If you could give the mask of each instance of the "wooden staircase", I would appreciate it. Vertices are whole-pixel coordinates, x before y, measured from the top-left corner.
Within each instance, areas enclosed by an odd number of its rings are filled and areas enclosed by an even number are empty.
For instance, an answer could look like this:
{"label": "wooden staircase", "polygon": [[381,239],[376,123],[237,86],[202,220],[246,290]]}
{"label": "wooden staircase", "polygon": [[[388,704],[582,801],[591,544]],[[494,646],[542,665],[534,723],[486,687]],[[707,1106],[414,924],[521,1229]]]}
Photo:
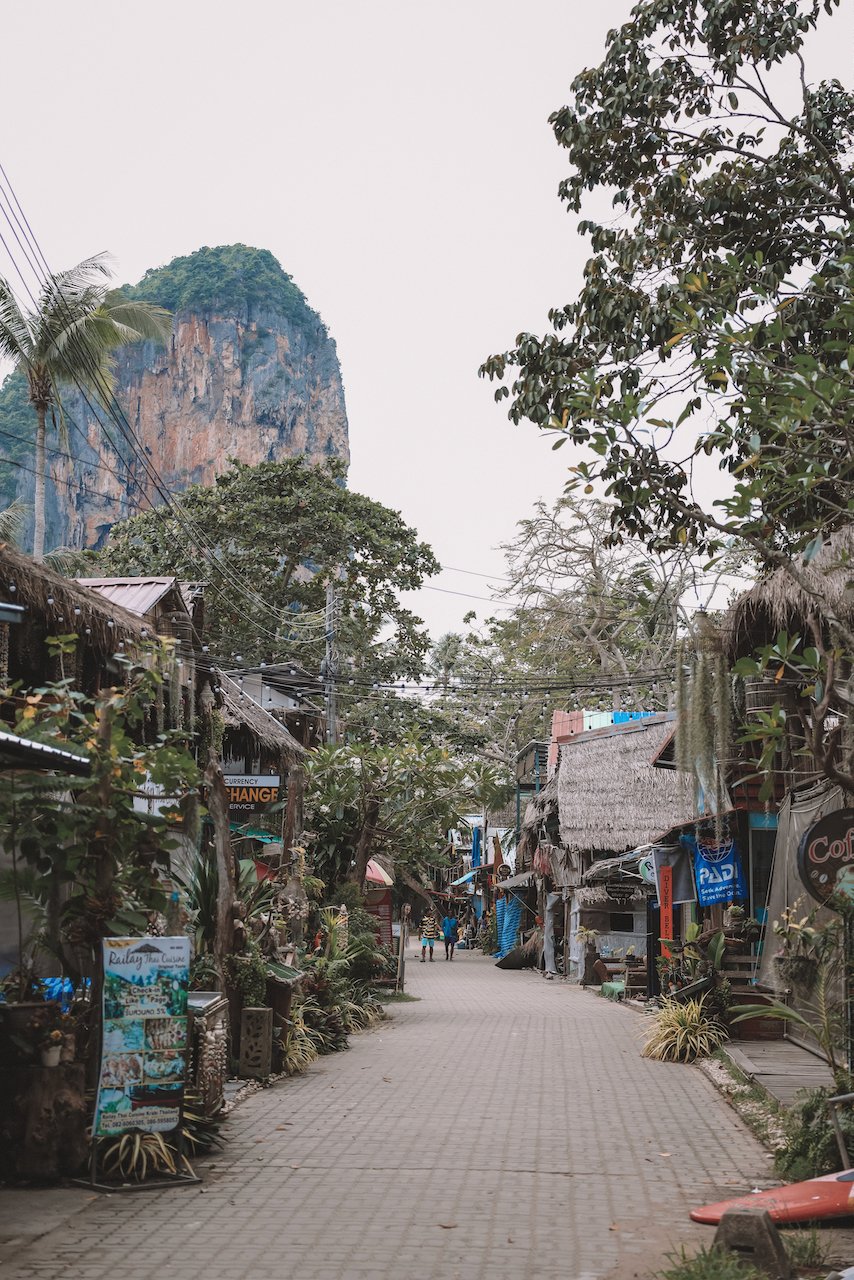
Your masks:
{"label": "wooden staircase", "polygon": [[[741,954],[728,949],[724,954],[722,962],[722,974],[730,982],[732,1004],[765,1004],[774,999],[773,993],[766,988],[756,986],[751,981],[754,971],[754,955],[746,953]],[[783,1039],[785,1025],[781,1019],[757,1016],[732,1025],[730,1034],[736,1039],[748,1041]]]}

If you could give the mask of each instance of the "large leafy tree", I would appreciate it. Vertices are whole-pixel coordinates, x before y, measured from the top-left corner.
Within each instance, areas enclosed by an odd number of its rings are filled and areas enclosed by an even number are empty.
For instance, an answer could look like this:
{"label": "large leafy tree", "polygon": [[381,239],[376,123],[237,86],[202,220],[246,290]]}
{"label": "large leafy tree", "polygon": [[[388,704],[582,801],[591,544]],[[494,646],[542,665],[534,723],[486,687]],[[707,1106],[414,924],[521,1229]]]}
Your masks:
{"label": "large leafy tree", "polygon": [[[529,420],[580,447],[571,466],[575,484],[591,490],[599,482],[614,502],[614,529],[638,534],[652,544],[687,542],[712,550],[736,535],[764,561],[798,570],[791,556],[849,518],[854,499],[850,348],[854,346],[851,239],[854,199],[851,153],[854,96],[837,81],[813,83],[803,54],[806,37],[838,6],[838,0],[639,0],[628,23],[609,34],[604,61],[574,78],[569,103],[550,117],[556,138],[571,162],[560,195],[570,211],[582,213],[589,193],[612,197],[616,220],[585,216],[578,229],[590,236],[592,251],[578,296],[550,312],[551,331],[541,337],[522,333],[513,349],[487,360],[482,372],[502,381],[497,397],[510,396],[510,417]],[[723,484],[708,485],[706,454],[729,476]]]}
{"label": "large leafy tree", "polygon": [[13,361],[18,371],[26,378],[29,402],[35,414],[35,481],[33,557],[40,561],[44,554],[46,453],[44,446],[49,415],[64,435],[61,391],[75,384],[102,403],[110,402],[112,385],[111,354],[121,346],[144,339],[162,339],[169,332],[171,321],[168,312],[147,302],[129,300],[108,289],[109,266],[102,253],[46,280],[31,311],[20,304],[7,280],[0,278],[0,354]]}
{"label": "large leafy tree", "polygon": [[418,882],[429,864],[442,862],[447,844],[447,834],[472,791],[466,765],[447,748],[434,746],[413,733],[391,746],[377,743],[354,743],[325,747],[311,753],[307,762],[306,822],[308,850],[314,869],[330,886],[351,879],[363,886],[367,864],[371,856],[384,854],[394,861],[396,871]]}
{"label": "large leafy tree", "polygon": [[206,630],[212,652],[227,663],[236,654],[245,662],[295,659],[316,670],[324,658],[326,587],[335,585],[338,676],[345,699],[370,691],[371,683],[399,675],[417,676],[429,642],[419,620],[400,603],[398,592],[414,589],[439,567],[430,549],[394,510],[346,488],[344,464],[334,459],[321,466],[293,458],[251,467],[235,461],[210,487],[192,486],[181,495],[179,508],[152,510],[116,525],[98,562],[106,573],[166,573],[210,583],[206,599]]}
{"label": "large leafy tree", "polygon": [[615,546],[609,541],[611,508],[604,503],[566,495],[551,507],[539,502],[531,516],[519,522],[516,538],[505,546],[507,593],[515,607],[462,635],[443,637],[434,650],[432,665],[438,676],[435,708],[481,736],[484,755],[511,765],[517,750],[530,739],[548,736],[551,711],[556,708],[619,709],[665,709],[672,700],[677,642],[687,625],[690,605],[713,595],[717,575],[702,574],[685,548],[651,552],[636,538]]}

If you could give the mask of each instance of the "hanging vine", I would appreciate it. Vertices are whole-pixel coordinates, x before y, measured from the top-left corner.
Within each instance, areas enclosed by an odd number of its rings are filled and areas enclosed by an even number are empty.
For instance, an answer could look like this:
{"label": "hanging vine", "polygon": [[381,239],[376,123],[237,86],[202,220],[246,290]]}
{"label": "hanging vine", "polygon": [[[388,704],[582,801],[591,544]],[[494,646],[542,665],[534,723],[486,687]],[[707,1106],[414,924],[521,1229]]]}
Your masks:
{"label": "hanging vine", "polygon": [[727,770],[732,757],[733,696],[730,670],[718,634],[703,614],[690,644],[680,644],[677,656],[677,720],[676,753],[679,768],[692,775],[708,801],[712,801],[717,825],[727,801]]}

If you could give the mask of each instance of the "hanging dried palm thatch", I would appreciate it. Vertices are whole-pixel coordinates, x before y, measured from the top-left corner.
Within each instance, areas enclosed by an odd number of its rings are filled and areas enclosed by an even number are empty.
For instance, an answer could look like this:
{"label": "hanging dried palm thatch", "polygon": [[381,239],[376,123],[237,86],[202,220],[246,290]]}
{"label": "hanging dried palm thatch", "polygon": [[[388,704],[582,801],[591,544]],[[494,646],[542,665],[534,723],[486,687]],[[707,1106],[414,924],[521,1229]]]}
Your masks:
{"label": "hanging dried palm thatch", "polygon": [[761,578],[751,589],[740,596],[724,616],[721,627],[728,659],[733,662],[739,657],[752,655],[756,648],[772,641],[780,630],[803,633],[809,619],[814,618],[824,632],[831,633],[836,618],[848,629],[854,628],[854,526],[849,526],[832,534],[818,554],[809,563],[799,563],[795,566],[800,582],[782,567]]}
{"label": "hanging dried palm thatch", "polygon": [[676,758],[683,773],[692,777],[702,789],[718,815],[724,811],[727,799],[726,776],[732,760],[733,695],[731,674],[721,635],[705,614],[699,614],[690,644],[683,642],[678,651]]}

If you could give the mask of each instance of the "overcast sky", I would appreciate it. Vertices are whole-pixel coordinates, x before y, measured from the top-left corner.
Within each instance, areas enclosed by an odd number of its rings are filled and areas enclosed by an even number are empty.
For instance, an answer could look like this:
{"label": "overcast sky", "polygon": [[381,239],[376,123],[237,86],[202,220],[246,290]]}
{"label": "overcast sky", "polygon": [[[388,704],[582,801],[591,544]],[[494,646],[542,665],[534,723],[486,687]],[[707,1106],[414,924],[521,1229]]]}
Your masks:
{"label": "overcast sky", "polygon": [[[444,590],[488,597],[502,570],[501,544],[538,499],[558,496],[567,459],[529,426],[513,427],[477,374],[478,364],[524,329],[543,330],[547,309],[572,297],[588,249],[555,195],[566,164],[546,121],[579,70],[600,60],[606,31],[629,16],[630,0],[452,0],[274,0],[178,0],[150,0],[142,7],[88,0],[70,4],[7,5],[2,21],[4,41],[3,96],[18,122],[5,132],[1,157],[52,268],[64,267],[105,248],[115,255],[119,281],[136,281],[145,270],[200,247],[239,241],[271,250],[321,314],[338,344],[350,418],[351,486],[399,509],[449,568],[432,584]],[[849,1],[817,51],[816,70],[850,79],[854,7]],[[436,634],[456,626],[469,607],[489,614],[489,603],[433,590],[419,592],[414,604]]]}

